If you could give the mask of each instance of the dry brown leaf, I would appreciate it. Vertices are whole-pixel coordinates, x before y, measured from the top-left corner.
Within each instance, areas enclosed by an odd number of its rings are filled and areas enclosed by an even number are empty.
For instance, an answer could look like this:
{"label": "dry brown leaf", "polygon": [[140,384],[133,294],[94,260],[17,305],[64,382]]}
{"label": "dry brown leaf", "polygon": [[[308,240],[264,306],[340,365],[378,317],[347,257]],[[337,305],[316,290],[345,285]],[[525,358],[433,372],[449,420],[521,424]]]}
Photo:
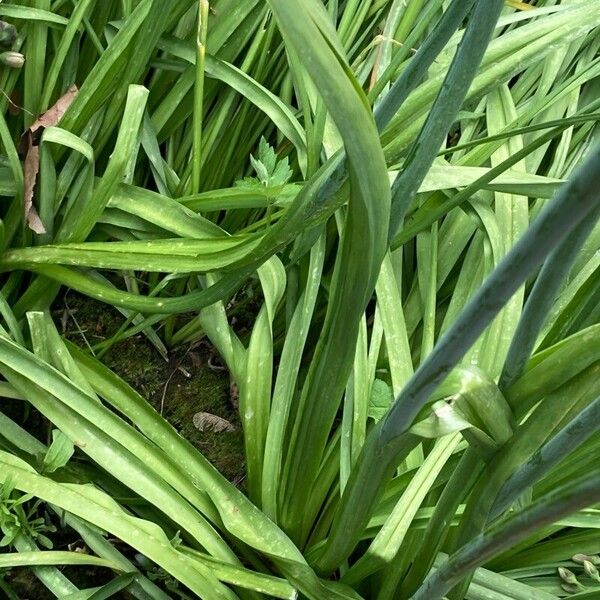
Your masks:
{"label": "dry brown leaf", "polygon": [[39,146],[31,146],[26,156],[24,166],[24,213],[27,224],[35,233],[42,234],[47,232],[33,204],[33,199],[34,189],[39,168]]}
{"label": "dry brown leaf", "polygon": [[54,105],[37,118],[28,130],[33,133],[42,127],[48,127],[57,125],[75,98],[78,92],[78,87],[74,85],[69,88],[65,94],[58,99]]}
{"label": "dry brown leaf", "polygon": [[[39,234],[45,233],[46,230],[33,203],[34,190],[39,170],[39,138],[44,128],[56,125],[60,120],[74,99],[78,91],[77,87],[73,85],[54,105],[36,119],[32,125],[22,136],[20,147],[25,152],[24,171],[24,190],[23,203],[25,220],[30,229]],[[40,134],[34,135],[38,130]]]}
{"label": "dry brown leaf", "polygon": [[236,431],[235,425],[223,418],[213,414],[205,412],[199,412],[193,415],[193,423],[195,427],[201,431],[224,432],[232,432]]}

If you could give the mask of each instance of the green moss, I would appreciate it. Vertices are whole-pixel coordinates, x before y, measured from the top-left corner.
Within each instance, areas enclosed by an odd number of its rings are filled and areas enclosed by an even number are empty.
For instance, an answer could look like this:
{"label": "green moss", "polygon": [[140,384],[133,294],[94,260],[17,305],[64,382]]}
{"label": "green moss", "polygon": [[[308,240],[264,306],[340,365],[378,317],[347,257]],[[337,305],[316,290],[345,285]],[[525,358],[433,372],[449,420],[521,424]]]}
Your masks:
{"label": "green moss", "polygon": [[[244,463],[243,440],[238,414],[231,400],[229,375],[225,369],[210,366],[215,360],[209,347],[201,346],[191,351],[179,350],[172,353],[167,362],[142,334],[115,344],[103,357],[102,361],[146,398],[166,419],[230,480],[239,483],[244,478]],[[63,308],[54,312],[55,319],[65,325],[65,335],[80,346],[86,348],[112,336],[122,323],[123,317],[114,309],[82,296],[70,294],[67,300],[68,311],[65,316]],[[198,412],[207,412],[228,420],[236,427],[235,432],[201,432],[194,426],[193,417]]]}
{"label": "green moss", "polygon": [[[165,397],[163,415],[229,479],[238,483],[243,479],[243,438],[237,412],[233,407],[229,399],[229,379],[221,372],[216,372],[206,368],[199,371],[186,381],[171,384]],[[196,412],[206,412],[217,415],[230,421],[236,428],[236,432],[201,432],[193,425],[193,417]]]}

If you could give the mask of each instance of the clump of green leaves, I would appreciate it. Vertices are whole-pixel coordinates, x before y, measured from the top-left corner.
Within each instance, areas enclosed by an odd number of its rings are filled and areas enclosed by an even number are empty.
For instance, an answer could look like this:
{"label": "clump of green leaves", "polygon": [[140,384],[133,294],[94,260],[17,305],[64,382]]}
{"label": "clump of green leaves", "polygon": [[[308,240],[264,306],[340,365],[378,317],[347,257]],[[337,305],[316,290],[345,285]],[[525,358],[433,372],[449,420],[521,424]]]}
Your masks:
{"label": "clump of green leaves", "polygon": [[47,549],[52,549],[53,544],[48,535],[57,531],[56,526],[47,523],[45,516],[38,516],[40,507],[42,503],[30,494],[23,494],[17,491],[14,480],[7,478],[0,485],[0,530],[2,534],[0,541],[0,547],[11,546],[19,536],[23,535]]}
{"label": "clump of green leaves", "polygon": [[[270,0],[171,1],[114,2],[84,0],[24,6],[3,2],[5,18],[28,21],[22,30],[26,64],[1,73],[0,165],[2,204],[0,391],[43,415],[57,431],[50,449],[0,410],[0,482],[9,482],[8,505],[31,495],[57,510],[110,568],[137,575],[110,581],[136,595],[164,600],[166,584],[182,594],[227,600],[262,597],[350,600],[514,598],[550,599],[597,584],[595,560],[569,561],[576,543],[584,550],[595,538],[600,482],[597,469],[600,359],[598,180],[600,156],[597,144],[600,0],[525,3],[490,0],[341,2]],[[122,339],[144,335],[164,357],[172,347],[209,343],[229,372],[244,438],[246,480],[239,488],[228,481],[144,399],[94,357]],[[65,341],[47,314],[63,286],[115,307],[124,319],[116,335],[81,349]],[[78,591],[58,573],[35,573],[59,597]],[[148,578],[126,558],[125,543],[153,564]],[[255,283],[242,320],[234,296],[251,280]],[[37,134],[22,162],[17,149],[22,132]],[[11,507],[4,517],[9,538],[22,520]],[[46,566],[66,557],[39,553]],[[75,445],[86,460],[69,461]]]}

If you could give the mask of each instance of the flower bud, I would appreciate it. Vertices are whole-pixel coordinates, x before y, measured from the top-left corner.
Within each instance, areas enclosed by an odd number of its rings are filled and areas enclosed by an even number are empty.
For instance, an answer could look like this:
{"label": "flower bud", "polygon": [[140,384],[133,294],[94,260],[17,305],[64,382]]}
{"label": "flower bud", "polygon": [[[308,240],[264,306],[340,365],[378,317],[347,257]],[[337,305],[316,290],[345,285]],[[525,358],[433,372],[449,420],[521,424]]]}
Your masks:
{"label": "flower bud", "polygon": [[592,579],[600,583],[600,574],[596,566],[590,561],[587,560],[583,562],[584,572]]}
{"label": "flower bud", "polygon": [[577,585],[579,583],[576,576],[573,572],[566,568],[562,567],[558,567],[558,573],[560,577],[565,583],[573,585]]}
{"label": "flower bud", "polygon": [[6,52],[0,53],[0,60],[3,64],[12,68],[21,68],[25,61],[25,57],[21,53],[12,51],[8,51]]}
{"label": "flower bud", "polygon": [[588,555],[581,553],[573,555],[572,560],[577,563],[582,564],[586,561],[588,561],[597,566],[600,565],[600,557],[597,555]]}

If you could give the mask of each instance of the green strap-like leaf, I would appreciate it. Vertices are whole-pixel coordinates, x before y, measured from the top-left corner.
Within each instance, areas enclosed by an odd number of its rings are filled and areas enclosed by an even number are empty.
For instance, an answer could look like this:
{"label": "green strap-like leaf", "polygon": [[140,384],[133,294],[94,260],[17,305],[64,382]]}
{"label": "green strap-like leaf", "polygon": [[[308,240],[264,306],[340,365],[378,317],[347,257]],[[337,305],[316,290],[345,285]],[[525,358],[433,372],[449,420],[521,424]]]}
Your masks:
{"label": "green strap-like leaf", "polygon": [[413,600],[439,600],[466,574],[502,551],[511,547],[534,531],[575,511],[600,501],[600,474],[586,474],[556,491],[547,497],[542,498],[529,508],[515,515],[507,521],[488,530],[452,555],[434,572],[426,580],[413,596]]}

